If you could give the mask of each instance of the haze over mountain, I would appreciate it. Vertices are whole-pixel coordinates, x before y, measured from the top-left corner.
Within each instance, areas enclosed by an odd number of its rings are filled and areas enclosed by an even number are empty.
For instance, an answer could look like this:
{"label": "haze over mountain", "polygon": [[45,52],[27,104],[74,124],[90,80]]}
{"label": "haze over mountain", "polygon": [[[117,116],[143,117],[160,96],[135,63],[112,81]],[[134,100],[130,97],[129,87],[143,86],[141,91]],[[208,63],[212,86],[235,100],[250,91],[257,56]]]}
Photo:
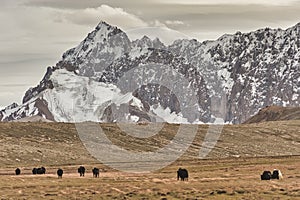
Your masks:
{"label": "haze over mountain", "polygon": [[233,35],[224,35],[217,40],[201,42],[187,39],[177,40],[168,46],[157,39],[151,39],[146,36],[132,42],[124,31],[101,21],[96,28],[76,47],[69,50],[64,53],[61,60],[54,67],[48,67],[45,75],[39,84],[34,88],[30,88],[24,96],[22,105],[12,104],[0,112],[0,121],[10,121],[38,115],[48,120],[63,122],[97,121],[106,122],[158,122],[165,121],[173,123],[213,123],[219,121],[230,123],[241,123],[256,113],[262,108],[269,105],[290,106],[299,106],[300,98],[300,23],[286,30],[265,28],[248,33],[237,32]]}

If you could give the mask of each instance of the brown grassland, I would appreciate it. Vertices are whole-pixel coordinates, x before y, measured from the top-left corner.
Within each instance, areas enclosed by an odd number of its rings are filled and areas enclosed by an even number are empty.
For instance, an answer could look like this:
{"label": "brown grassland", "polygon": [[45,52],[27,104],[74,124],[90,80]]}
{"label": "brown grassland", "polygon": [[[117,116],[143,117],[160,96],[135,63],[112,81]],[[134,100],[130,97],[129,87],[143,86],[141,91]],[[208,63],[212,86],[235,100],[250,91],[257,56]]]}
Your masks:
{"label": "brown grassland", "polygon": [[[209,125],[199,125],[197,134],[192,144],[183,156],[169,166],[151,173],[128,173],[112,169],[102,164],[91,156],[85,149],[79,138],[74,124],[66,123],[48,123],[36,122],[0,123],[0,139],[1,143],[0,166],[0,199],[7,199],[300,199],[300,120],[283,121],[236,125],[227,125],[223,127],[222,133],[215,147],[205,159],[199,159],[198,154],[207,131]],[[163,128],[157,135],[144,139],[138,139],[123,133],[116,124],[101,124],[102,128],[114,144],[131,151],[153,151],[169,143],[177,132],[179,125],[164,124]],[[280,169],[285,177],[281,180],[261,181],[260,174],[265,170],[271,171],[276,168]],[[190,176],[188,182],[177,181],[176,172],[179,167],[187,168]],[[45,166],[47,170],[45,175],[31,175],[31,168]],[[78,165],[85,165],[87,173],[85,177],[79,177],[77,171]],[[99,178],[93,178],[91,171],[93,167],[99,167],[101,170]],[[59,167],[65,171],[62,179],[57,178],[56,171]],[[19,176],[13,175],[16,167],[20,168],[22,172]]]}

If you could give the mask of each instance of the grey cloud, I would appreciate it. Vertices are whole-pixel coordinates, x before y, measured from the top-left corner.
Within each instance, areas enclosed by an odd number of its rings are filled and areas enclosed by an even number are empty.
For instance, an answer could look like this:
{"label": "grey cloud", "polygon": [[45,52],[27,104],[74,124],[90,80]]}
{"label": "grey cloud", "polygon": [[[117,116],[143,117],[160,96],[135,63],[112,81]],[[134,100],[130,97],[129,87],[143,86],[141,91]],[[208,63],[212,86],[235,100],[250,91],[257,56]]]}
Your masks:
{"label": "grey cloud", "polygon": [[28,0],[23,4],[28,6],[47,7],[65,9],[77,9],[94,8],[98,7],[104,4],[116,7],[127,8],[132,8],[143,7],[149,5],[154,5],[153,1],[149,0],[142,0],[144,1],[138,0],[90,0],[86,1],[80,0],[59,0],[61,1],[53,0]]}
{"label": "grey cloud", "polygon": [[253,0],[249,1],[245,0],[203,0],[184,0],[186,1],[178,0],[155,0],[153,1],[160,2],[166,4],[170,4],[189,5],[218,5],[222,4],[227,5],[289,5],[295,3],[293,2],[297,2],[297,0],[284,0],[286,1],[278,0]]}
{"label": "grey cloud", "polygon": [[[210,32],[219,32],[220,36],[225,33],[230,33],[238,31],[248,31],[268,26],[273,28],[280,27],[285,28],[294,24],[300,21],[299,13],[300,9],[300,5],[299,1],[290,1],[280,4],[280,0],[267,5],[268,1],[254,1],[262,5],[253,4],[253,1],[244,1],[241,3],[235,0],[226,0],[232,4],[216,4],[223,1],[218,0],[202,1],[193,1],[195,0],[185,1],[171,0],[167,3],[162,0],[151,1],[127,0],[114,0],[110,1],[106,0],[101,1],[97,0],[84,1],[76,0],[72,1],[68,0],[57,1],[51,0],[30,0],[26,5],[37,6],[47,6],[55,8],[60,8],[77,9],[77,11],[69,16],[69,20],[75,23],[83,25],[95,26],[98,21],[94,19],[94,16],[104,19],[110,23],[117,25],[124,29],[140,24],[134,21],[131,23],[118,17],[106,17],[103,15],[95,15],[91,14],[85,15],[78,15],[86,9],[91,8],[96,9],[105,4],[115,9],[122,8],[127,13],[133,15],[142,22],[146,23],[150,26],[164,23],[166,26],[193,36],[195,32],[209,33]],[[181,25],[167,22],[181,21]],[[206,39],[198,36],[200,40]],[[216,38],[214,36],[208,39]]]}
{"label": "grey cloud", "polygon": [[185,25],[173,27],[177,30],[197,38],[200,40],[211,39],[215,39],[226,33],[234,33],[237,31],[247,32],[266,27],[277,28],[286,28],[294,25],[300,21],[299,13],[300,9],[299,2],[291,6],[268,6],[246,5],[173,5],[171,9],[163,8],[166,12],[153,14],[162,20],[170,20],[170,19],[183,21]]}
{"label": "grey cloud", "polygon": [[93,26],[95,26],[99,21],[99,19],[103,20],[109,23],[112,23],[120,27],[124,27],[129,28],[141,26],[147,26],[147,23],[146,23],[142,20],[136,16],[125,11],[121,8],[114,8],[107,5],[102,5],[96,8],[88,8],[79,10],[71,11],[73,12],[64,13],[64,17],[71,22],[84,25],[89,24]]}
{"label": "grey cloud", "polygon": [[81,9],[91,7],[97,7],[101,5],[102,3],[102,1],[96,0],[83,1],[79,0],[59,0],[61,1],[53,0],[26,0],[28,1],[24,2],[24,5],[28,6],[45,7],[55,8],[66,9]]}

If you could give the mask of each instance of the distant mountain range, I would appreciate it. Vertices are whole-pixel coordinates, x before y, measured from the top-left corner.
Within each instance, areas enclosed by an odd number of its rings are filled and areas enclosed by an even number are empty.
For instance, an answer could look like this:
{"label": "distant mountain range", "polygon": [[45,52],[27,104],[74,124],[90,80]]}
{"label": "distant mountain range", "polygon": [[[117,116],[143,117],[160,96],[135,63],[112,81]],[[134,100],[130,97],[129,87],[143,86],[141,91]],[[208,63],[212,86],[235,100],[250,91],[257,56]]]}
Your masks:
{"label": "distant mountain range", "polygon": [[300,100],[300,23],[286,30],[265,28],[248,33],[237,32],[233,35],[224,35],[215,41],[200,42],[194,39],[190,40],[184,39],[174,41],[171,45],[167,46],[158,39],[152,40],[146,36],[138,40],[130,41],[126,33],[119,29],[104,22],[100,22],[96,28],[76,47],[69,50],[64,53],[61,60],[54,67],[48,67],[45,75],[37,86],[28,90],[25,94],[22,105],[13,104],[0,111],[0,121],[12,121],[27,117],[38,116],[51,121],[66,122],[96,121],[105,122],[155,122],[166,121],[172,123],[214,123],[221,120],[227,123],[242,123],[266,106],[273,105],[295,107],[299,106]]}

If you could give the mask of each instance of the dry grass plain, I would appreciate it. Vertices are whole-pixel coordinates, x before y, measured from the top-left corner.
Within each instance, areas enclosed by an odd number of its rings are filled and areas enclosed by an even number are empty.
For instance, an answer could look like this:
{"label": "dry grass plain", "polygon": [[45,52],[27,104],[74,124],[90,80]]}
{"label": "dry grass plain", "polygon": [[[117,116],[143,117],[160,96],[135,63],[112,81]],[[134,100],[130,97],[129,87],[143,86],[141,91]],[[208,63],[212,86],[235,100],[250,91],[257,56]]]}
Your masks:
{"label": "dry grass plain", "polygon": [[[198,159],[198,153],[208,128],[208,125],[199,125],[197,134],[193,143],[184,155],[171,165],[152,173],[129,173],[117,171],[101,164],[88,153],[79,139],[74,124],[62,123],[0,123],[0,139],[1,143],[0,166],[0,199],[7,199],[300,199],[300,121],[289,121],[269,122],[256,124],[228,125],[224,126],[222,133],[216,146],[205,159]],[[179,125],[165,124],[159,134],[146,139],[136,139],[124,133],[114,124],[102,124],[101,126],[113,143],[129,150],[136,151],[152,151],[165,145],[171,140],[178,129]],[[260,174],[265,170],[273,170],[276,167],[283,172],[284,180],[260,181]],[[183,182],[175,180],[178,167],[188,168],[190,176],[189,181]],[[31,175],[31,168],[45,166],[47,170],[45,175]],[[80,164],[86,165],[87,171],[86,177],[80,177],[76,172]],[[91,170],[94,166],[101,168],[100,178],[92,178]],[[60,167],[64,169],[63,179],[57,179],[56,170]],[[14,176],[14,170],[18,166],[22,171],[21,176]]]}

